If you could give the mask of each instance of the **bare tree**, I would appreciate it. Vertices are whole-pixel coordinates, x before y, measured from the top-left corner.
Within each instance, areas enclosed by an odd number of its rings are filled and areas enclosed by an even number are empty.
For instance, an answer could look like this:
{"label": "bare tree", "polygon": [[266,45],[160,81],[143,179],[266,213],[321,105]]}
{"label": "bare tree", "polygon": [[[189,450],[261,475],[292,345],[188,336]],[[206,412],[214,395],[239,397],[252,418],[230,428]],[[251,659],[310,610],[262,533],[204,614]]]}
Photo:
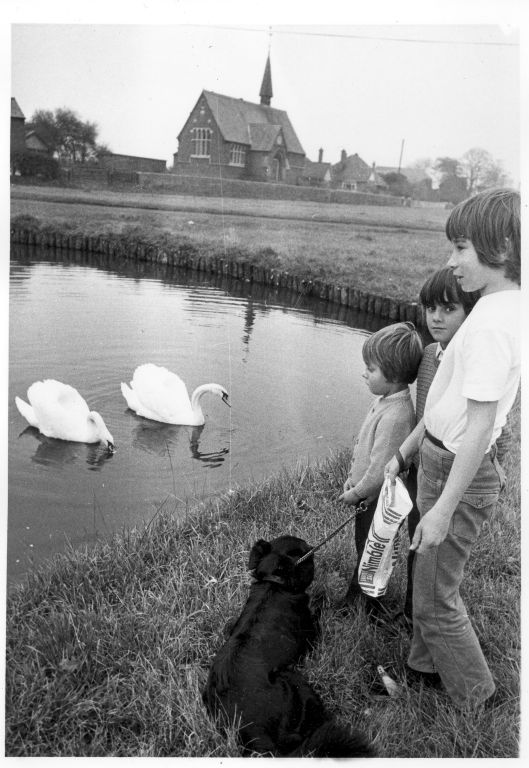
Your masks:
{"label": "bare tree", "polygon": [[469,193],[472,194],[481,190],[497,186],[502,186],[507,183],[508,177],[503,168],[500,162],[495,160],[489,152],[479,147],[475,147],[467,151],[462,157],[460,162],[462,171],[468,182]]}

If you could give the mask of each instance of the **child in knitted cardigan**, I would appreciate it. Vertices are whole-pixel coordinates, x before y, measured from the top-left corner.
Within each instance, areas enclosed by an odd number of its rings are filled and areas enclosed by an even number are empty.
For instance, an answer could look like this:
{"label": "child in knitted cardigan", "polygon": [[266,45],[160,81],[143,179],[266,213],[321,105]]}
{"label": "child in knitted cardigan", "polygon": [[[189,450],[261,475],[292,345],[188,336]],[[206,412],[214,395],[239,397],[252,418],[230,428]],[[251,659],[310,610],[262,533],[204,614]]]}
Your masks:
{"label": "child in knitted cardigan", "polygon": [[353,452],[352,462],[340,500],[347,504],[357,505],[364,499],[367,503],[367,510],[357,513],[355,524],[356,565],[344,601],[345,605],[353,606],[361,596],[369,615],[375,615],[384,611],[379,598],[368,597],[362,593],[358,581],[359,564],[376,508],[379,494],[384,481],[384,466],[404,439],[413,431],[416,421],[409,386],[415,379],[422,355],[422,342],[412,323],[403,322],[388,326],[371,335],[364,344],[362,354],[366,366],[364,377],[371,392],[376,396],[362,425]]}

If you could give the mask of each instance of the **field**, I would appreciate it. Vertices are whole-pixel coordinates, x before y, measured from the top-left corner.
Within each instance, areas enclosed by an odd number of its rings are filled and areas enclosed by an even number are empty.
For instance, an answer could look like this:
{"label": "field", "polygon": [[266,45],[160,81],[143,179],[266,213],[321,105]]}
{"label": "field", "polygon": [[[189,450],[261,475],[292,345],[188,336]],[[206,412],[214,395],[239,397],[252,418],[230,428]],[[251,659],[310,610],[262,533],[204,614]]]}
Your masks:
{"label": "field", "polygon": [[164,236],[195,244],[207,251],[215,250],[219,255],[233,250],[248,254],[250,261],[259,261],[251,255],[268,248],[268,265],[308,278],[323,278],[326,282],[408,301],[416,300],[420,287],[428,275],[445,263],[449,255],[449,245],[443,232],[447,211],[437,208],[420,208],[332,205],[292,201],[265,201],[225,199],[122,192],[14,186],[12,190],[11,215],[32,215],[47,224],[59,223],[88,234],[130,232],[154,241]]}

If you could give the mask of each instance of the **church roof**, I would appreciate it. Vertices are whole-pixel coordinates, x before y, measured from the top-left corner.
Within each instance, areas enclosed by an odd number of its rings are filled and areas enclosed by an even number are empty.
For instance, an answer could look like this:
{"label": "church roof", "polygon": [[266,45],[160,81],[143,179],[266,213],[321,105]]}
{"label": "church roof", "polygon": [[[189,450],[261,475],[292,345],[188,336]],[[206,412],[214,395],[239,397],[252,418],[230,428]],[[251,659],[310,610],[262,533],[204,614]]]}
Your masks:
{"label": "church roof", "polygon": [[273,147],[277,137],[281,130],[281,125],[267,124],[253,123],[249,125],[249,132],[251,149],[257,151],[269,151]]}
{"label": "church roof", "polygon": [[263,149],[270,145],[271,137],[275,140],[279,129],[281,129],[287,151],[304,155],[304,151],[294,130],[286,112],[269,106],[254,103],[204,90],[203,94],[225,141],[249,145],[254,149]]}

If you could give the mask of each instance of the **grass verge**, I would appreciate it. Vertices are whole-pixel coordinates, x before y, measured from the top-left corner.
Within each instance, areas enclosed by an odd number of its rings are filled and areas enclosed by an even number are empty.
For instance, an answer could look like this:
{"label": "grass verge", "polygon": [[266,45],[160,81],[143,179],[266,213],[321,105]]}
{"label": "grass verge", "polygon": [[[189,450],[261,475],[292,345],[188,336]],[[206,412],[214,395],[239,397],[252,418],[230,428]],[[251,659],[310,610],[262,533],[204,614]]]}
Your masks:
{"label": "grass verge", "polygon": [[[145,528],[127,531],[87,551],[70,551],[28,575],[26,584],[15,587],[7,599],[6,755],[11,756],[138,756],[233,757],[239,755],[233,733],[221,737],[206,715],[199,696],[212,658],[222,641],[222,627],[238,612],[246,598],[249,580],[245,567],[251,543],[290,531],[316,544],[344,519],[344,509],[332,502],[346,474],[350,453],[343,451],[314,466],[300,465],[263,482],[201,505],[180,524],[165,510]],[[520,636],[519,617],[520,573],[520,470],[519,439],[506,462],[508,482],[491,522],[486,524],[468,565],[463,595],[498,686],[501,700],[491,711],[479,707],[463,712],[456,710],[444,694],[423,688],[405,688],[401,699],[379,698],[374,687],[377,664],[382,664],[395,679],[402,681],[410,638],[402,629],[373,627],[361,614],[342,615],[335,609],[353,569],[351,527],[331,540],[316,556],[316,577],[311,591],[314,600],[322,604],[322,638],[305,665],[306,674],[337,718],[367,730],[381,757],[517,757],[518,745]],[[388,598],[395,610],[402,606],[405,572],[402,560],[394,572]],[[302,497],[317,514],[302,511],[293,501]],[[519,408],[514,412],[519,435]]]}
{"label": "grass verge", "polygon": [[11,216],[33,216],[43,225],[57,225],[70,231],[91,235],[115,233],[154,242],[164,239],[177,244],[191,243],[206,254],[213,252],[222,257],[240,258],[254,264],[292,273],[304,279],[322,279],[327,282],[405,301],[416,301],[421,286],[427,277],[446,262],[450,248],[443,232],[447,212],[440,209],[340,205],[311,203],[299,201],[267,201],[206,198],[118,192],[36,188],[20,186],[12,189]]}

